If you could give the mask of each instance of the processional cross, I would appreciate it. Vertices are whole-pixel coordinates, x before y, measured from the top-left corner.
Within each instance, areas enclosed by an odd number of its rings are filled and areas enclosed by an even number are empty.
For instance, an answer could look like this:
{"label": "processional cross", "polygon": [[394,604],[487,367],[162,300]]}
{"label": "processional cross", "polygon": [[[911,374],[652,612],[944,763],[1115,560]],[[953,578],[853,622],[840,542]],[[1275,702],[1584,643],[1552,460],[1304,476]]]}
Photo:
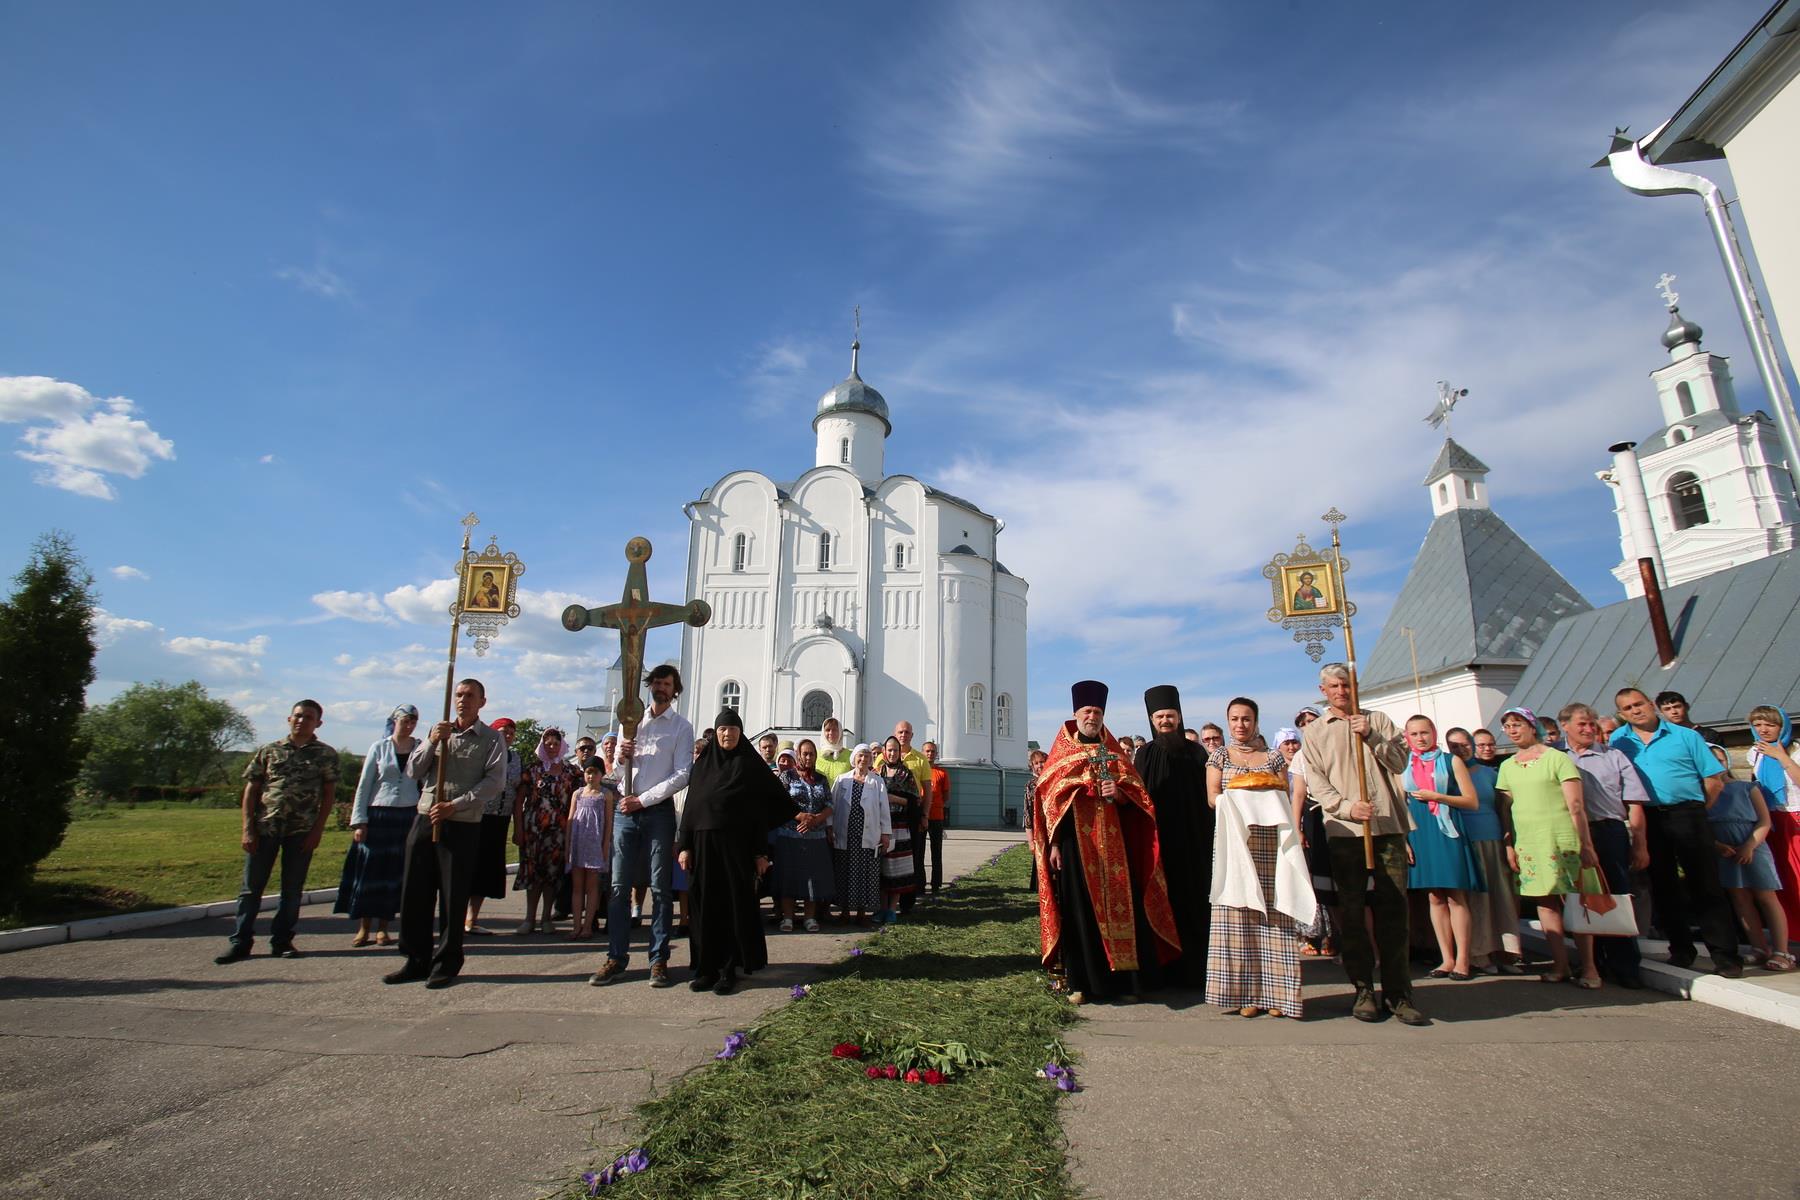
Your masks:
{"label": "processional cross", "polygon": [[[573,633],[592,626],[618,630],[624,690],[615,712],[624,739],[633,739],[645,711],[639,690],[642,678],[645,635],[649,629],[684,622],[697,628],[710,621],[711,608],[704,600],[693,600],[683,605],[651,602],[645,565],[652,554],[651,543],[644,537],[633,537],[624,548],[629,565],[620,603],[590,609],[578,604],[569,606],[562,615],[562,625]],[[631,794],[632,760],[626,759],[623,769],[623,789]]]}
{"label": "processional cross", "polygon": [[[1088,758],[1090,767],[1093,772],[1096,788],[1107,782],[1118,782],[1109,769],[1111,764],[1122,761],[1121,757],[1114,754],[1102,744],[1089,753]],[[1112,798],[1102,795],[1102,799],[1109,804],[1114,802]]]}

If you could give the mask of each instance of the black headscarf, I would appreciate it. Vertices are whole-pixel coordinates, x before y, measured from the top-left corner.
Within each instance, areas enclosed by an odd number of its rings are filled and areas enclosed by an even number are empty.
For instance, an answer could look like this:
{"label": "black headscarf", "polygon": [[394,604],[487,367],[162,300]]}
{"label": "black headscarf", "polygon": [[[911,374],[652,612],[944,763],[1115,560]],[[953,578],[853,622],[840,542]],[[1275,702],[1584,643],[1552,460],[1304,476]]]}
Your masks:
{"label": "black headscarf", "polygon": [[[693,763],[682,822],[683,831],[726,829],[754,829],[767,832],[792,818],[797,809],[785,786],[741,733],[735,748],[727,752],[715,737]],[[714,729],[723,726],[743,727],[737,713],[725,708],[715,720]]]}

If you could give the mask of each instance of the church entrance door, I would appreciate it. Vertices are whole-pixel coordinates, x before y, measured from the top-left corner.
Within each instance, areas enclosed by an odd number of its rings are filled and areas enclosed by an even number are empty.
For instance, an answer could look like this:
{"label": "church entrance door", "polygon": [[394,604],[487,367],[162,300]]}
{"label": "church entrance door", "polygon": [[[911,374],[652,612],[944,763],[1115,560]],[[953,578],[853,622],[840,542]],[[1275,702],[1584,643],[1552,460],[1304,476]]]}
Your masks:
{"label": "church entrance door", "polygon": [[833,715],[833,705],[831,697],[825,692],[816,690],[807,693],[802,699],[801,710],[801,727],[810,730],[820,729],[826,719]]}

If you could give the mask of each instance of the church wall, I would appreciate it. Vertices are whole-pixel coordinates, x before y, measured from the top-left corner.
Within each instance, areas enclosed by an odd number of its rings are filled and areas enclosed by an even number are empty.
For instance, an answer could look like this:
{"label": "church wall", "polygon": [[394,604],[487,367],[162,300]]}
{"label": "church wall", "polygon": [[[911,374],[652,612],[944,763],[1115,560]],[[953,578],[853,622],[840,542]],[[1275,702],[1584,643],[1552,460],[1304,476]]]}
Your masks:
{"label": "church wall", "polygon": [[1003,574],[998,577],[998,609],[996,669],[994,684],[996,699],[1003,694],[1009,698],[1010,737],[1001,737],[1002,730],[996,725],[995,759],[1002,766],[1024,768],[1027,759],[1029,733],[1025,716],[1029,710],[1027,690],[1027,584],[1017,577]]}
{"label": "church wall", "polygon": [[1800,200],[1800,158],[1794,154],[1795,129],[1800,128],[1800,85],[1790,81],[1725,147],[1744,220],[1765,285],[1772,315],[1778,323],[1785,320],[1791,328],[1800,326],[1800,225],[1791,216]]}
{"label": "church wall", "polygon": [[[943,637],[943,683],[939,698],[941,756],[948,761],[983,762],[992,760],[990,736],[993,694],[990,634],[994,599],[990,563],[963,555],[943,556],[939,566],[939,601],[941,606]],[[971,703],[970,688],[979,688],[979,696]]]}
{"label": "church wall", "polygon": [[1385,713],[1399,726],[1412,716],[1421,713],[1435,721],[1440,734],[1456,725],[1472,730],[1491,723],[1504,703],[1504,699],[1523,674],[1523,667],[1488,666],[1477,669],[1465,669],[1423,677],[1417,690],[1409,679],[1402,685],[1362,694],[1359,698],[1365,708]]}
{"label": "church wall", "polygon": [[[885,432],[878,418],[867,414],[844,414],[817,418],[815,466],[843,466],[850,470],[861,480],[872,485],[877,483],[884,477],[884,450]],[[845,464],[842,443],[846,439],[850,440],[849,462]]]}

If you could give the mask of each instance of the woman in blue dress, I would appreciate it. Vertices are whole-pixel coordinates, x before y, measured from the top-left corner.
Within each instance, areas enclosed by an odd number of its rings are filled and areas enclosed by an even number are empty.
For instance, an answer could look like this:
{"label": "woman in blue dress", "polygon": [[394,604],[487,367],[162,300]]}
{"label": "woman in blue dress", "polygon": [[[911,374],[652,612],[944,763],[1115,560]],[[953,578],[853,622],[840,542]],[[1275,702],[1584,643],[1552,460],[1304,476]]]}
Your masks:
{"label": "woman in blue dress", "polygon": [[1433,977],[1466,981],[1473,977],[1471,960],[1472,922],[1469,894],[1485,888],[1476,857],[1463,825],[1462,811],[1478,808],[1477,791],[1466,765],[1457,756],[1439,747],[1434,722],[1422,715],[1409,718],[1404,729],[1411,752],[1409,767],[1403,776],[1413,828],[1408,837],[1413,861],[1409,876],[1409,890],[1428,892],[1432,926],[1441,955],[1440,965],[1429,973]]}
{"label": "woman in blue dress", "polygon": [[774,830],[775,893],[782,913],[779,927],[782,932],[792,932],[798,903],[807,904],[804,927],[807,932],[818,932],[821,913],[827,911],[836,894],[833,860],[826,833],[832,817],[832,784],[816,769],[817,751],[815,742],[803,738],[796,747],[793,767],[782,770],[779,776],[798,809],[794,818]]}

